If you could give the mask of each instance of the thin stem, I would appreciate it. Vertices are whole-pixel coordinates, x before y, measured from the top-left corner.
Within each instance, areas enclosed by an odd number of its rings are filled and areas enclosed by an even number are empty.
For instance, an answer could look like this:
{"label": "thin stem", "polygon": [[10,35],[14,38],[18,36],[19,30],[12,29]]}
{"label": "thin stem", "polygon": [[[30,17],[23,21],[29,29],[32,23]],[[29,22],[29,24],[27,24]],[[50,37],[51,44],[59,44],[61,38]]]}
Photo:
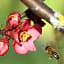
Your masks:
{"label": "thin stem", "polygon": [[10,36],[6,34],[5,30],[0,30],[0,34],[2,35],[6,35],[8,38],[9,41],[11,37]]}

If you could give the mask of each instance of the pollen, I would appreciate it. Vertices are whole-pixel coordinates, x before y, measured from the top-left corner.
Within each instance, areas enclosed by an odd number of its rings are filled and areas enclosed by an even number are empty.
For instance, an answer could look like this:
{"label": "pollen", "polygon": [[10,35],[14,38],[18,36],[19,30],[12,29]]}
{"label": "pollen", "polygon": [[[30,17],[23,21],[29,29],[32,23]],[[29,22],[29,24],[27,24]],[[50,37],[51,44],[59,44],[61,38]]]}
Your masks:
{"label": "pollen", "polygon": [[63,20],[64,19],[64,15],[63,17],[60,13],[58,16],[59,20]]}
{"label": "pollen", "polygon": [[60,28],[62,25],[63,23],[64,25],[64,15],[63,17],[60,13],[58,16],[59,22],[58,24]]}
{"label": "pollen", "polygon": [[18,16],[15,14],[11,16],[14,18],[16,18]]}
{"label": "pollen", "polygon": [[32,36],[30,34],[25,31],[23,32],[21,32],[19,36],[20,40],[24,42],[28,41],[28,39]]}

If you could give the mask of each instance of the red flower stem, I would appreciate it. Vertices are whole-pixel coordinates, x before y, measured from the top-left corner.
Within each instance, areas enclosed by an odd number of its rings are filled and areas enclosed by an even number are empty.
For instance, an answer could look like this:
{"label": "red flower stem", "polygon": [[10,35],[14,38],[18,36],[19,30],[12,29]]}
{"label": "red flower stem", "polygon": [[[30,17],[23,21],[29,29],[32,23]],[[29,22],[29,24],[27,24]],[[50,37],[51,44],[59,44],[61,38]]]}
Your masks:
{"label": "red flower stem", "polygon": [[11,31],[17,28],[17,27],[18,26],[14,27],[10,29],[9,29],[6,31],[5,32]]}
{"label": "red flower stem", "polygon": [[20,25],[23,23],[19,23],[19,25],[10,29],[6,31],[4,30],[6,29],[1,30],[0,28],[0,33],[1,35],[5,35],[9,38],[7,39],[13,39],[13,38],[6,34],[6,32],[11,31],[15,29]]}
{"label": "red flower stem", "polygon": [[[6,31],[4,30],[0,30],[0,34],[3,35],[7,36],[8,40],[12,39],[12,40],[14,39],[7,34],[6,35]],[[23,45],[19,43],[16,44],[19,44],[21,46]]]}

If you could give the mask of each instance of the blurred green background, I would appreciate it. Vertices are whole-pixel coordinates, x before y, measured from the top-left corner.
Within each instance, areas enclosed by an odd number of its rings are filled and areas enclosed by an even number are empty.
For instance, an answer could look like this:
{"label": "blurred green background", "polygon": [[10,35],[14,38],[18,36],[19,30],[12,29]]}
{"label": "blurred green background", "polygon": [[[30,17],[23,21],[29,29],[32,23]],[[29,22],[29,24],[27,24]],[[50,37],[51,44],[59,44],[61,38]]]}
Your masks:
{"label": "blurred green background", "polygon": [[[46,30],[43,38],[42,39],[41,37],[41,41],[40,39],[36,41],[35,42],[36,48],[37,46],[37,51],[35,52],[29,52],[25,55],[20,55],[16,54],[11,46],[12,42],[12,40],[10,41],[10,45],[9,50],[7,54],[3,56],[0,56],[0,64],[57,64],[58,61],[54,59],[52,60],[50,60],[48,55],[47,55],[45,51],[43,51],[43,49],[39,46],[40,42],[43,44],[42,41],[43,43],[43,39],[45,37],[49,36],[49,38],[53,39],[52,40],[54,39],[50,37],[53,37],[55,35],[50,31],[52,31],[52,27],[48,24],[44,27],[44,30],[42,31]],[[5,24],[7,16],[8,16],[10,12],[15,11],[17,11],[21,13],[27,9],[25,5],[18,0],[0,0],[0,25],[3,24]],[[45,2],[48,6],[57,11],[63,14],[64,14],[64,0],[45,0]],[[62,45],[64,40],[61,40]],[[48,41],[48,38],[47,39]]]}

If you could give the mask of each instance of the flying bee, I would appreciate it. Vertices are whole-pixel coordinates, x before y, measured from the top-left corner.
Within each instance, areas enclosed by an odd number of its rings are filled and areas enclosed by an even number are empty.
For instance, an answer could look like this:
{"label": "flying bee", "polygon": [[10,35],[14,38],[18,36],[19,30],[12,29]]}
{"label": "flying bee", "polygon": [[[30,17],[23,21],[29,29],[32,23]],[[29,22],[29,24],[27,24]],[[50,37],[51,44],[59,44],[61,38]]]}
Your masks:
{"label": "flying bee", "polygon": [[50,59],[51,58],[59,59],[59,55],[58,54],[55,50],[55,49],[49,46],[48,46],[45,48],[46,52],[50,55]]}

